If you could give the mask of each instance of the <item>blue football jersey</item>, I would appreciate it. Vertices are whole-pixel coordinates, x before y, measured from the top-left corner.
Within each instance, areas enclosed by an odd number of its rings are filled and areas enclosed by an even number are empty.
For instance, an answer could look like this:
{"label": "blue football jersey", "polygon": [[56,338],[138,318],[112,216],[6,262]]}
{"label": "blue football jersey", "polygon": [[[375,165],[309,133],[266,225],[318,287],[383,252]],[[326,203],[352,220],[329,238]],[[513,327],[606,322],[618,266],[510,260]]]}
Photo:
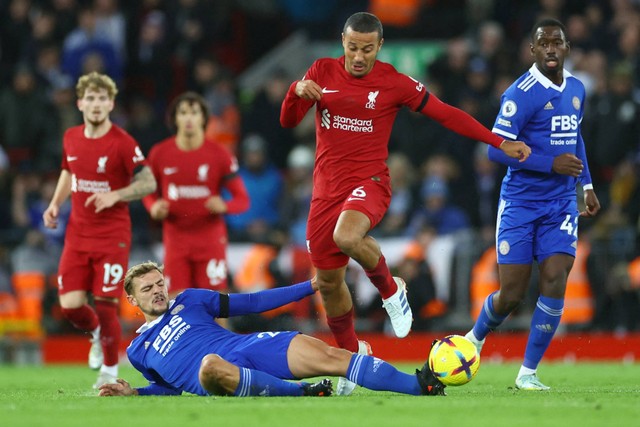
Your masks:
{"label": "blue football jersey", "polygon": [[[288,345],[297,332],[271,332],[252,334],[237,334],[225,329],[215,322],[215,318],[220,316],[220,304],[221,294],[215,291],[200,289],[187,289],[171,301],[169,309],[165,314],[138,329],[139,334],[128,347],[127,352],[130,362],[160,393],[152,394],[178,394],[183,391],[200,395],[208,395],[200,384],[198,376],[201,361],[207,354],[215,354],[232,363],[269,372],[282,378],[293,377],[288,368],[286,356]],[[246,306],[258,306],[262,303],[249,294],[230,294],[229,314],[233,315],[253,312],[242,307]],[[294,296],[285,296],[287,302],[294,301],[312,293],[310,283],[266,291],[275,296],[282,289]],[[252,361],[252,356],[258,359]]]}
{"label": "blue football jersey", "polygon": [[[556,85],[540,72],[534,64],[530,69],[510,86],[502,96],[501,107],[492,131],[506,139],[523,141],[531,147],[532,153],[526,161],[521,163],[504,155],[500,150],[490,147],[490,158],[509,166],[501,187],[501,198],[505,200],[521,200],[576,199],[576,185],[579,180],[582,185],[591,184],[591,179],[588,167],[580,126],[583,116],[585,97],[584,84],[564,69],[564,80],[561,86]],[[564,153],[572,153],[582,160],[584,168],[580,178],[557,174],[551,170],[554,157]]]}

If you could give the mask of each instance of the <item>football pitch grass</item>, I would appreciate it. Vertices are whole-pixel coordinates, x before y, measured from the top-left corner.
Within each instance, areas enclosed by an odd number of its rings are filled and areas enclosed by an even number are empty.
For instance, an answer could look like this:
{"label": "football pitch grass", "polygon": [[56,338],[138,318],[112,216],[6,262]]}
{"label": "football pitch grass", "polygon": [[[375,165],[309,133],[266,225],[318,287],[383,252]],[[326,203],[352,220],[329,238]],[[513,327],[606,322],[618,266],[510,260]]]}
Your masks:
{"label": "football pitch grass", "polygon": [[[519,365],[514,363],[497,364],[487,362],[482,365],[475,379],[463,387],[447,387],[447,397],[406,396],[357,388],[352,396],[314,397],[254,397],[250,398],[182,396],[164,397],[119,397],[101,398],[90,388],[97,375],[83,366],[56,366],[20,367],[0,365],[0,426],[63,427],[178,426],[340,427],[473,426],[537,426],[640,426],[640,364],[606,363],[543,363],[539,369],[541,380],[553,388],[548,392],[527,392],[514,390],[513,383]],[[132,367],[121,367],[121,376],[135,386],[147,385],[144,380]],[[394,364],[404,371],[413,372],[419,364]]]}

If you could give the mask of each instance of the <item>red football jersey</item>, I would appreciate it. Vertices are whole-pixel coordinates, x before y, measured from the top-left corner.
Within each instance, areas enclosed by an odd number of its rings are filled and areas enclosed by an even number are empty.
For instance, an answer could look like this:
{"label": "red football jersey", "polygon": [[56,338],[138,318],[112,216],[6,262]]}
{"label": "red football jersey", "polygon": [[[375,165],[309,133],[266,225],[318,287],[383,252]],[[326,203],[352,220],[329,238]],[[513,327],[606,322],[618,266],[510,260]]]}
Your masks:
{"label": "red football jersey", "polygon": [[91,205],[85,207],[85,202],[93,193],[104,193],[126,187],[131,183],[135,168],[146,163],[145,157],[136,142],[126,131],[115,125],[102,137],[94,139],[84,137],[84,124],[66,130],[63,139],[63,149],[62,168],[71,172],[71,197],[72,209],[66,233],[65,245],[72,245],[75,250],[92,252],[97,251],[111,252],[111,248],[121,248],[131,246],[131,224],[128,203],[120,202],[99,213],[95,213],[95,206]]}
{"label": "red football jersey", "polygon": [[220,195],[226,180],[237,174],[238,166],[236,158],[220,145],[207,140],[199,149],[184,151],[178,148],[173,136],[153,146],[150,151],[148,160],[158,184],[156,193],[145,197],[145,206],[149,206],[160,197],[170,202],[168,217],[163,222],[163,238],[166,245],[192,248],[197,247],[207,247],[214,243],[226,243],[227,234],[223,216],[210,213],[205,206],[205,202],[211,195]]}
{"label": "red football jersey", "polygon": [[[315,61],[303,78],[315,81],[323,90],[323,97],[316,105],[316,159],[314,175],[314,197],[325,199],[343,198],[354,189],[354,185],[374,176],[387,176],[388,143],[394,120],[400,108],[404,105],[417,112],[426,104],[429,94],[423,84],[397,71],[392,65],[377,60],[370,73],[360,78],[353,76],[344,69],[344,57],[336,59],[325,58]],[[291,86],[283,103],[282,112],[284,121],[299,122],[313,105],[314,101],[304,100],[295,95],[295,81]]]}

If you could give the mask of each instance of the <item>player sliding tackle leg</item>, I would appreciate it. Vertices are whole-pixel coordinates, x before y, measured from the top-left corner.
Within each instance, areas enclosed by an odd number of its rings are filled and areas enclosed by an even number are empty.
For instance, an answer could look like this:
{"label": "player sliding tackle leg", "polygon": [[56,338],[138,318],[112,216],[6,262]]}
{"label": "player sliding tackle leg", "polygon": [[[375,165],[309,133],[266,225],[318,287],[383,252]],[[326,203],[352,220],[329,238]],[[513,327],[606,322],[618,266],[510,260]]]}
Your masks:
{"label": "player sliding tackle leg", "polygon": [[330,395],[332,391],[329,379],[317,384],[299,383],[285,381],[325,375],[343,376],[358,384],[373,390],[383,390],[415,395],[444,395],[444,385],[435,378],[427,364],[414,375],[403,373],[380,359],[332,347],[320,340],[295,332],[265,332],[250,334],[237,334],[221,327],[215,320],[220,317],[224,318],[268,311],[311,295],[318,289],[317,280],[248,294],[224,294],[211,290],[187,289],[170,302],[161,267],[148,261],[131,268],[125,277],[124,286],[128,301],[142,311],[147,322],[138,329],[140,335],[126,348],[129,360],[150,382],[149,386],[135,389],[120,378],[116,384],[106,384],[100,387],[100,395],[176,395],[184,391],[198,395],[273,396]]}

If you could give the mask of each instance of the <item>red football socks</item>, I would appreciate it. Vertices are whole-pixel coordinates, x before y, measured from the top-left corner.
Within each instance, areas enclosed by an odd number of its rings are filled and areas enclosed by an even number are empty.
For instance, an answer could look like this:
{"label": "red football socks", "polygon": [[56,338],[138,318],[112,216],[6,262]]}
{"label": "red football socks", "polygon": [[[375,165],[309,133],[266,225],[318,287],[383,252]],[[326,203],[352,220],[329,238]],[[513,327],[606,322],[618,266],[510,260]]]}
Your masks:
{"label": "red football socks", "polygon": [[354,352],[358,352],[358,340],[355,332],[353,319],[354,313],[353,306],[350,311],[340,316],[334,317],[327,317],[327,323],[337,343],[338,347]]}
{"label": "red football socks", "polygon": [[100,321],[101,330],[100,335],[104,356],[104,365],[109,366],[118,365],[119,345],[122,333],[120,324],[118,318],[118,314],[117,305],[111,302],[97,300],[95,304],[97,314]]}
{"label": "red football socks", "polygon": [[385,257],[382,254],[378,263],[374,269],[370,270],[365,270],[366,275],[378,290],[383,299],[387,299],[397,292],[398,287],[394,280],[386,263]]}
{"label": "red football socks", "polygon": [[66,319],[70,321],[75,328],[86,332],[90,332],[96,329],[99,325],[99,320],[93,308],[87,304],[86,304],[78,308],[68,309],[62,307],[62,313]]}

